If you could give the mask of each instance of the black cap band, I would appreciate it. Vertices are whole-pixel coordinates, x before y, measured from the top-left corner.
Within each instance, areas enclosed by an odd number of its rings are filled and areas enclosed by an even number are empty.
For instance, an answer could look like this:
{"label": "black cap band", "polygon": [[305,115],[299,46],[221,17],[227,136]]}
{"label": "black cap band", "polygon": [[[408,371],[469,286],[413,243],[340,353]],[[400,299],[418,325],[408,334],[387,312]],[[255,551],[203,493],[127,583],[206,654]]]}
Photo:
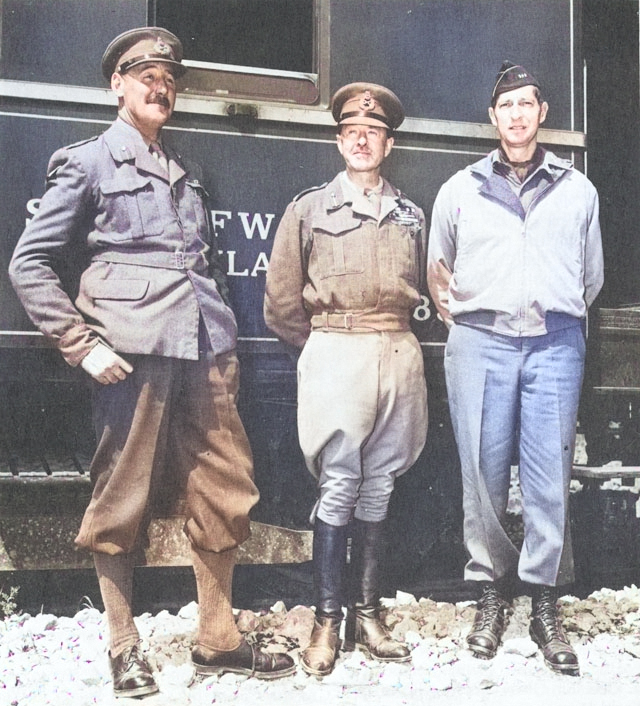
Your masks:
{"label": "black cap band", "polygon": [[180,63],[172,59],[169,59],[165,56],[147,53],[146,54],[134,57],[116,67],[116,72],[123,74],[135,65],[147,62],[158,62],[169,63],[176,67],[178,73],[181,75],[186,71],[185,67]]}
{"label": "black cap band", "polygon": [[353,111],[355,112],[344,113],[340,115],[340,121],[348,118],[355,117],[364,117],[373,118],[382,122],[387,125],[389,129],[393,129],[389,120],[385,117],[377,113],[372,112],[368,111]]}

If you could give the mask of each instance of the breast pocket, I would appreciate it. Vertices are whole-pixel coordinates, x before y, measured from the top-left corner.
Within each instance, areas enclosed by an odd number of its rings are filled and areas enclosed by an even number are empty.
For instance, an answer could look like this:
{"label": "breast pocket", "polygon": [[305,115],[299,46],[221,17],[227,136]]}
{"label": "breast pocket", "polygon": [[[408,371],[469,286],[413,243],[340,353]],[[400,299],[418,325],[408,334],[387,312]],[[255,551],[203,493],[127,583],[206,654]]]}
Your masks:
{"label": "breast pocket", "polygon": [[104,216],[102,226],[103,231],[113,240],[130,240],[160,234],[162,230],[162,223],[153,185],[150,179],[140,176],[106,180],[100,183]]}
{"label": "breast pocket", "polygon": [[320,279],[344,275],[363,273],[365,259],[363,233],[360,220],[356,219],[349,219],[347,223],[339,223],[326,219],[325,223],[316,223],[313,229],[313,241],[312,252],[317,259]]}
{"label": "breast pocket", "polygon": [[418,282],[419,278],[419,253],[418,246],[420,229],[418,224],[414,225],[402,225],[391,223],[389,225],[389,235],[392,246],[391,251],[395,264],[395,270],[399,276],[408,281],[414,283]]}
{"label": "breast pocket", "polygon": [[205,239],[208,231],[206,207],[208,195],[205,189],[198,180],[186,180],[183,193],[184,199],[184,207],[187,212],[187,220],[195,223],[199,234]]}

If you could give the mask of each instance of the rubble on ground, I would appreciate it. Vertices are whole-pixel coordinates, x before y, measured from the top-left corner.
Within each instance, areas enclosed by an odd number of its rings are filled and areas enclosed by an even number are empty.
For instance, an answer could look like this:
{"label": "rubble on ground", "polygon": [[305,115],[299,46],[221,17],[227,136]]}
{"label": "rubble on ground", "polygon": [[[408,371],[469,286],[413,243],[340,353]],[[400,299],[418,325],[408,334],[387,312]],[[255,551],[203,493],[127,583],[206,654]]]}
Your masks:
{"label": "rubble on ground", "polygon": [[[394,637],[405,640],[412,650],[412,662],[407,664],[385,664],[366,658],[362,652],[342,653],[332,674],[322,680],[307,676],[300,668],[293,677],[267,683],[230,674],[193,682],[190,652],[197,619],[197,605],[191,602],[176,615],[163,611],[155,616],[145,614],[136,618],[145,649],[157,674],[161,693],[144,699],[144,706],[260,703],[266,706],[304,701],[308,705],[333,703],[390,706],[396,704],[419,704],[428,692],[433,703],[440,704],[451,694],[451,703],[462,704],[466,694],[474,704],[492,703],[488,694],[547,688],[567,697],[583,692],[591,696],[615,683],[618,694],[631,693],[640,685],[640,590],[634,586],[618,591],[603,589],[582,600],[567,595],[560,600],[565,629],[580,658],[581,678],[562,677],[549,672],[528,633],[530,598],[516,597],[501,649],[492,661],[474,660],[463,642],[473,620],[474,604],[439,602],[402,593],[382,601],[382,618]],[[13,615],[0,623],[0,706],[57,706],[72,698],[75,706],[114,704],[106,655],[107,643],[105,615],[92,608],[85,608],[72,618],[44,615]],[[308,643],[314,620],[313,610],[305,605],[288,608],[279,601],[268,612],[236,611],[238,625],[247,638],[269,650],[290,652],[295,660]],[[123,706],[131,700],[118,699],[118,706]],[[616,706],[626,704],[622,695]]]}

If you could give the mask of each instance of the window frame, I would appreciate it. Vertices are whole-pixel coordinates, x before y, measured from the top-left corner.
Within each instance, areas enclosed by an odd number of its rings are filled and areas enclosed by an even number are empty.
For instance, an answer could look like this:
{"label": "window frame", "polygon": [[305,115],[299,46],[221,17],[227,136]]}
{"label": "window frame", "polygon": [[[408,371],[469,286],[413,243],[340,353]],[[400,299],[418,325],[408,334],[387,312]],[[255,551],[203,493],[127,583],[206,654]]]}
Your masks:
{"label": "window frame", "polygon": [[[313,49],[312,56],[313,72],[299,72],[183,59],[183,63],[189,70],[178,86],[180,95],[187,97],[206,98],[244,103],[266,102],[307,107],[328,107],[330,100],[329,72],[330,68],[330,0],[313,0]],[[151,26],[156,25],[155,0],[148,0],[147,22]]]}

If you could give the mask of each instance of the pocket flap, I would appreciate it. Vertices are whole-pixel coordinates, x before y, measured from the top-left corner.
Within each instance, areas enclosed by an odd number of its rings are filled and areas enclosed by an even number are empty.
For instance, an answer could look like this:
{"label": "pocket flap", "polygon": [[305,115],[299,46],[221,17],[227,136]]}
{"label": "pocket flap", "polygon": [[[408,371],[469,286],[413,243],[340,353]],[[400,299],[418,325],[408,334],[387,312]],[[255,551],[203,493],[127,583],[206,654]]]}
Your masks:
{"label": "pocket flap", "polygon": [[361,220],[352,216],[345,217],[343,213],[339,214],[333,215],[330,214],[314,217],[313,224],[313,229],[321,231],[333,235],[339,235],[343,233],[351,231],[361,226]]}
{"label": "pocket flap", "polygon": [[87,283],[86,291],[88,296],[94,299],[127,300],[139,300],[143,298],[148,290],[149,284],[149,280],[129,279],[103,279]]}
{"label": "pocket flap", "polygon": [[207,191],[198,179],[190,179],[185,182],[188,186],[192,188],[197,192],[203,194],[208,199],[210,197]]}

